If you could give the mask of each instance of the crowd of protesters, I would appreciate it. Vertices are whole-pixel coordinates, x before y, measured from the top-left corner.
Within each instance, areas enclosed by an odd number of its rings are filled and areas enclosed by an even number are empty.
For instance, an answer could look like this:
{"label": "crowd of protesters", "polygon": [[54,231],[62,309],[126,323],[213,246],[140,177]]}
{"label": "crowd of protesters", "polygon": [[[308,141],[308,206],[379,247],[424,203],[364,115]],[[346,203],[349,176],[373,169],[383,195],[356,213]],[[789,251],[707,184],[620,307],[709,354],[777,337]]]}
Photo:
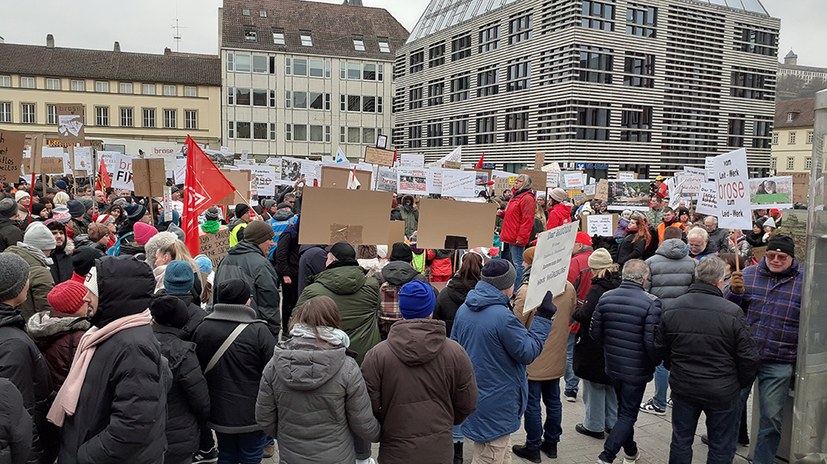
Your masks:
{"label": "crowd of protesters", "polygon": [[[662,189],[654,190],[649,212],[623,211],[612,237],[577,234],[564,292],[544,295],[538,307],[526,307],[537,234],[593,214],[610,214],[604,201],[575,204],[562,188],[538,193],[523,174],[500,198],[492,247],[458,251],[418,248],[418,199],[402,195],[390,205],[390,218],[404,221],[405,239],[390,245],[304,244],[299,241],[302,187],[280,188],[275,198],[227,209],[213,206],[202,215],[199,235],[228,231],[231,247],[220,261],[188,252],[180,226],[181,194],[175,187],[166,212],[159,201],[76,186],[62,179],[49,186],[7,185],[0,203],[0,463],[256,463],[277,453],[282,463],[463,463],[468,439],[473,463],[505,463],[515,456],[534,462],[556,458],[563,433],[563,399],[574,403],[581,394],[586,414],[572,431],[602,442],[596,463],[637,462],[641,454],[634,437],[638,413],[672,414],[671,464],[691,463],[693,438],[701,412],[706,416],[709,463],[731,463],[738,445],[748,445],[746,401],[755,382],[760,410],[754,464],[772,463],[779,446],[784,406],[795,367],[803,274],[792,239],[780,233],[781,212],[756,210],[753,231],[720,230],[717,218],[663,205]],[[524,426],[526,441],[512,444],[512,435]],[[648,382],[655,381],[655,396],[644,398]]]}

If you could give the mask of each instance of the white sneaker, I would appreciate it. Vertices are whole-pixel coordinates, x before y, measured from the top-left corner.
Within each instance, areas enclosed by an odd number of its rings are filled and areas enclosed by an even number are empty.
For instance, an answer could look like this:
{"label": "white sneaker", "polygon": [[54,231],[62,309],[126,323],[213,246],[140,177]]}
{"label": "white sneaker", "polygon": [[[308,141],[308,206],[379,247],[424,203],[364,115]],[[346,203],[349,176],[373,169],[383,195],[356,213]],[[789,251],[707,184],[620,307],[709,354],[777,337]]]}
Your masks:
{"label": "white sneaker", "polygon": [[636,464],[638,460],[640,457],[640,453],[638,450],[638,453],[634,456],[625,456],[623,462],[623,464]]}

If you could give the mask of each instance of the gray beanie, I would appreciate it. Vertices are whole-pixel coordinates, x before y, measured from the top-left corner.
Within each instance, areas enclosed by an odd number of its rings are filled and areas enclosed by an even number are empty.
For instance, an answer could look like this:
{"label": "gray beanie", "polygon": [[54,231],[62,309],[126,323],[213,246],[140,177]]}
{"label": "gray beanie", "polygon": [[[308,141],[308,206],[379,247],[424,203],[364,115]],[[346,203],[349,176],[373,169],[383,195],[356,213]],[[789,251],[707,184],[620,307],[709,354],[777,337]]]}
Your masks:
{"label": "gray beanie", "polygon": [[483,266],[481,273],[481,280],[490,284],[499,290],[504,290],[514,287],[516,278],[516,271],[514,267],[509,261],[503,259],[491,260]]}
{"label": "gray beanie", "polygon": [[56,248],[56,242],[52,233],[43,223],[37,222],[32,222],[27,228],[24,235],[24,243],[42,251],[53,250]]}
{"label": "gray beanie", "polygon": [[0,201],[0,216],[7,218],[10,218],[16,215],[18,211],[18,206],[12,198],[5,198]]}
{"label": "gray beanie", "polygon": [[0,253],[0,302],[10,300],[18,296],[24,288],[29,278],[29,266],[20,256],[10,253]]}
{"label": "gray beanie", "polygon": [[175,234],[180,241],[185,242],[185,238],[186,238],[184,230],[177,226],[173,223],[170,223],[169,227],[168,225],[167,231]]}

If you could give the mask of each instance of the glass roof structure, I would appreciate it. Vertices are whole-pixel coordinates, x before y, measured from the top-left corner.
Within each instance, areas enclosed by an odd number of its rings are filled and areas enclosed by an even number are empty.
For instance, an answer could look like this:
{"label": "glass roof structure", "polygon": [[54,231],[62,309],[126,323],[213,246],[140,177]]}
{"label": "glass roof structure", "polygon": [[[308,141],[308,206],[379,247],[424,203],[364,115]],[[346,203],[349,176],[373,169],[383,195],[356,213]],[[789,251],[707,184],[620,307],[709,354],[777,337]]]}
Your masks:
{"label": "glass roof structure", "polygon": [[501,7],[520,0],[432,0],[409,36],[407,43],[410,43],[420,38],[425,37]]}
{"label": "glass roof structure", "polygon": [[713,5],[717,5],[759,14],[770,16],[767,11],[759,0],[696,0],[702,3],[707,2]]}

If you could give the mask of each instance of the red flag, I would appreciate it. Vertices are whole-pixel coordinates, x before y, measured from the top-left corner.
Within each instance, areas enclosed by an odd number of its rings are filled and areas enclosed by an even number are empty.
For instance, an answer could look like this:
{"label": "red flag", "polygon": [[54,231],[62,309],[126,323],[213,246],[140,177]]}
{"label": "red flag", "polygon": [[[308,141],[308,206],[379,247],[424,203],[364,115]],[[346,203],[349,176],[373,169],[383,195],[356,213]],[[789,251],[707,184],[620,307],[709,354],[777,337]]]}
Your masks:
{"label": "red flag", "polygon": [[182,222],[186,240],[186,245],[193,257],[200,253],[200,244],[198,228],[198,215],[231,193],[235,191],[234,187],[189,135],[185,141],[187,149],[186,175],[184,191],[184,208]]}
{"label": "red flag", "polygon": [[111,178],[108,172],[105,164],[103,160],[101,160],[99,170],[99,177],[98,182],[100,187],[99,190],[103,190],[104,192],[111,187]]}
{"label": "red flag", "polygon": [[393,163],[391,164],[395,165],[397,161],[398,157],[398,149],[395,149],[394,154]]}
{"label": "red flag", "polygon": [[483,168],[484,158],[484,154],[483,152],[477,163],[475,167],[475,169],[481,169]]}

